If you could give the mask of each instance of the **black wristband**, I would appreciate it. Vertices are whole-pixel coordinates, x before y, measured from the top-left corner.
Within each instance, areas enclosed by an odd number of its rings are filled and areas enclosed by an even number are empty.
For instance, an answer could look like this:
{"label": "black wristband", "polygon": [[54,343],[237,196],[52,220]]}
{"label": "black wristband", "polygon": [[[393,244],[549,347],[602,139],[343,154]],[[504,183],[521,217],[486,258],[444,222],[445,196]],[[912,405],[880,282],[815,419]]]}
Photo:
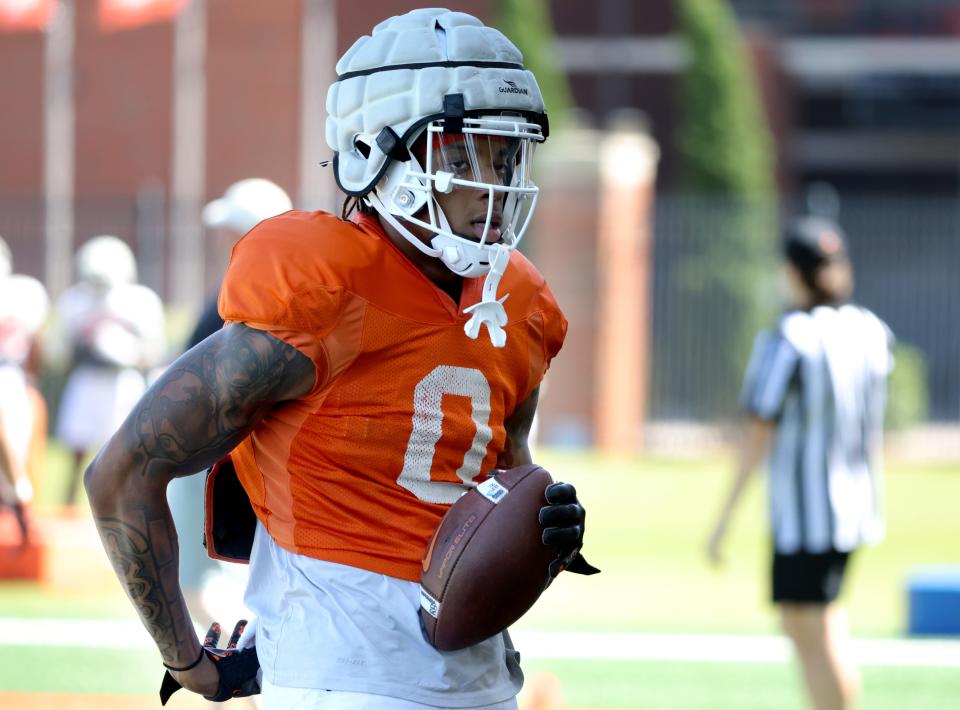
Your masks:
{"label": "black wristband", "polygon": [[162,664],[167,670],[178,672],[182,672],[190,670],[195,667],[201,662],[205,655],[206,650],[202,645],[199,657],[190,665],[182,668],[176,668],[165,663]]}

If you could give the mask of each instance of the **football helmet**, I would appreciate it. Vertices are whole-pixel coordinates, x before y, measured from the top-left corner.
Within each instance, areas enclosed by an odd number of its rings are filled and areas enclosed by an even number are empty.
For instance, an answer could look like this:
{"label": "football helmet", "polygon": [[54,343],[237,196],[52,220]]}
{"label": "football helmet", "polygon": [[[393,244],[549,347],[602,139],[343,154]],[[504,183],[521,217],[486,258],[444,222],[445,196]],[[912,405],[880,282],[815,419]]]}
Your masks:
{"label": "football helmet", "polygon": [[273,182],[260,178],[251,178],[238,181],[229,186],[222,197],[207,204],[202,213],[203,222],[209,228],[219,228],[226,227],[243,235],[263,220],[291,210],[293,206],[289,197],[285,191]]}
{"label": "football helmet", "polygon": [[132,251],[128,245],[116,236],[108,235],[100,235],[90,239],[79,248],[76,258],[77,279],[103,287],[135,283],[137,279],[137,265]]}
{"label": "football helmet", "polygon": [[[470,337],[477,338],[481,325],[486,325],[494,345],[504,346],[506,315],[496,291],[510,256],[527,230],[539,194],[531,173],[535,146],[548,136],[548,123],[540,90],[532,73],[523,67],[521,53],[503,34],[467,14],[440,9],[421,9],[383,21],[351,47],[337,64],[338,77],[328,92],[326,138],[335,153],[333,163],[336,182],[345,193],[362,199],[418,250],[443,262],[453,272],[468,279],[486,275],[482,301],[466,310],[473,316],[464,329]],[[474,222],[473,234],[455,233],[436,195],[467,189],[482,191],[486,198],[486,217]],[[427,244],[409,230],[413,224],[433,235]]]}

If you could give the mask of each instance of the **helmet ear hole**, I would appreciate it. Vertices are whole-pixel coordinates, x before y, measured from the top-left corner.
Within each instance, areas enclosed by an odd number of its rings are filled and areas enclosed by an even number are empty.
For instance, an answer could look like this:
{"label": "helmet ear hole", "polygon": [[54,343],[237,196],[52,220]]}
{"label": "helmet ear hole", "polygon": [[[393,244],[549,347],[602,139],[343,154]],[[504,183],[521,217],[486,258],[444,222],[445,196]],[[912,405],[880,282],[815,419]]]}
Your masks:
{"label": "helmet ear hole", "polygon": [[371,146],[361,138],[359,136],[354,139],[354,146],[361,154],[365,159],[369,159],[371,150]]}

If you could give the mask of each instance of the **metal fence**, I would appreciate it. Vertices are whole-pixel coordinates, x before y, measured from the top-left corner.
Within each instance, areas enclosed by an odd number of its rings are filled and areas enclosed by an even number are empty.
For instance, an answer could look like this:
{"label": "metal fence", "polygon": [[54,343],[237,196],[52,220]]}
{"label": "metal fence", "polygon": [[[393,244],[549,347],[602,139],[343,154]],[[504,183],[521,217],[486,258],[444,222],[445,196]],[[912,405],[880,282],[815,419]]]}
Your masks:
{"label": "metal fence", "polygon": [[[172,244],[169,215],[173,212],[171,202],[160,181],[147,180],[134,195],[78,195],[71,201],[69,211],[71,224],[67,226],[68,236],[72,237],[73,248],[55,248],[53,253],[49,252],[48,232],[58,227],[47,223],[47,211],[42,197],[31,195],[0,195],[0,234],[8,243],[14,255],[16,271],[42,278],[55,293],[65,287],[67,283],[58,283],[57,275],[67,276],[73,273],[73,259],[76,247],[92,237],[101,234],[115,235],[127,243],[136,254],[140,281],[156,291],[169,303],[175,290],[174,283],[178,277],[172,262]],[[193,263],[200,265],[210,290],[219,283],[224,255],[219,255],[214,240],[199,239],[191,256]],[[196,303],[204,301],[201,294]]]}
{"label": "metal fence", "polygon": [[956,0],[830,0],[818,2],[807,0],[731,0],[731,5],[739,18],[748,23],[764,23],[786,33],[873,34],[889,33],[893,29],[920,35],[942,32],[956,15]]}
{"label": "metal fence", "polygon": [[[922,199],[891,196],[844,197],[838,219],[848,236],[856,278],[855,301],[871,309],[888,323],[899,341],[919,348],[926,360],[930,419],[934,421],[960,421],[960,202],[950,199]],[[714,231],[719,207],[715,202],[672,196],[660,196],[656,205],[653,294],[653,355],[650,410],[651,419],[708,421],[733,415],[740,381],[716,363],[716,353],[725,347],[741,315],[708,284],[692,299],[682,271],[686,256],[704,248]],[[775,260],[760,283],[762,302],[767,304],[770,324],[783,301],[776,287]],[[781,214],[792,214],[792,204],[782,207]],[[776,245],[776,234],[770,234],[771,246]]]}

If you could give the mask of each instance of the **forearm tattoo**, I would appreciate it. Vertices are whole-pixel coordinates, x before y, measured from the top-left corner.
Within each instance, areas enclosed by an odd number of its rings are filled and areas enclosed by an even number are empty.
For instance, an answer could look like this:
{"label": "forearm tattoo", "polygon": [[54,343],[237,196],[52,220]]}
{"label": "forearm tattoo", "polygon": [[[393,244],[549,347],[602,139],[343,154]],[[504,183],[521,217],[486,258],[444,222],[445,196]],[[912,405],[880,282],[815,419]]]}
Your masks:
{"label": "forearm tattoo", "polygon": [[177,584],[178,547],[176,533],[171,523],[162,519],[148,520],[144,511],[127,511],[127,521],[107,516],[98,518],[100,533],[109,558],[129,597],[137,609],[144,624],[157,645],[164,660],[169,662],[177,660],[180,646],[190,629],[190,622]]}
{"label": "forearm tattoo", "polygon": [[112,565],[166,662],[177,662],[194,648],[180,645],[194,636],[178,580],[178,540],[165,498],[165,482],[175,475],[200,471],[231,451],[273,404],[303,392],[313,380],[313,365],[305,356],[283,342],[254,329],[235,325],[202,343],[175,362],[142,399],[125,422],[124,429],[106,449],[104,468],[115,464],[124,472],[106,504],[96,505],[98,527]]}

